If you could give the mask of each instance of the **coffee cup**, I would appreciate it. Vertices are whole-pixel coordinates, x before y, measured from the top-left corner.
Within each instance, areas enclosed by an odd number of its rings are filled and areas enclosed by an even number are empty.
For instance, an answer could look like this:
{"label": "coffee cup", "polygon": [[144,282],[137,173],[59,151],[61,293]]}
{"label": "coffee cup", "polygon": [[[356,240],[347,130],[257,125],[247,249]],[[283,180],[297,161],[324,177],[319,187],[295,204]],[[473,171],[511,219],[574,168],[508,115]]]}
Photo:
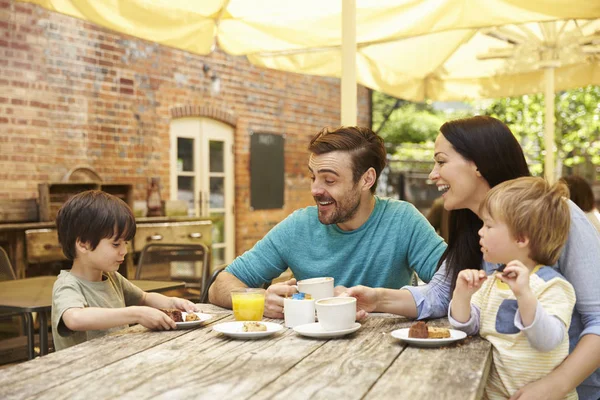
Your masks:
{"label": "coffee cup", "polygon": [[316,301],[315,304],[318,320],[324,331],[337,331],[351,328],[354,325],[356,317],[356,298],[352,297],[331,297],[329,298],[324,298]]}
{"label": "coffee cup", "polygon": [[309,324],[315,322],[315,299],[300,299],[284,298],[284,313],[285,327],[292,328],[299,325]]}
{"label": "coffee cup", "polygon": [[320,277],[316,278],[305,279],[298,281],[296,287],[299,292],[307,293],[311,295],[313,299],[318,300],[323,298],[332,297],[334,296],[334,278],[330,277]]}

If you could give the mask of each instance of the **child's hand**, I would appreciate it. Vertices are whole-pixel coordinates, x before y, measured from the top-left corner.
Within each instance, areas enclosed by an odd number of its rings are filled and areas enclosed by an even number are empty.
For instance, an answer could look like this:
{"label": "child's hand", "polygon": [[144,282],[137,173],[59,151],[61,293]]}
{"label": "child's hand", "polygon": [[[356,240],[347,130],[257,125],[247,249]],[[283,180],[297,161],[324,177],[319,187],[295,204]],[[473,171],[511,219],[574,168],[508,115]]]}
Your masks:
{"label": "child's hand", "polygon": [[140,306],[136,308],[136,313],[137,315],[136,322],[142,325],[147,328],[155,330],[165,330],[176,329],[176,324],[168,315],[161,311],[155,308],[147,306]]}
{"label": "child's hand", "polygon": [[462,270],[458,275],[455,289],[455,293],[461,296],[465,296],[470,297],[476,292],[480,289],[481,285],[486,281],[487,277],[485,271],[479,270],[470,269],[468,270]]}
{"label": "child's hand", "polygon": [[188,312],[196,312],[201,310],[195,305],[195,304],[188,300],[180,298],[175,297],[171,297],[171,307],[169,308],[173,308]]}
{"label": "child's hand", "polygon": [[502,273],[497,273],[496,276],[503,282],[507,284],[515,295],[517,297],[521,296],[521,295],[530,291],[529,280],[530,271],[523,263],[517,260],[513,260],[506,265],[506,267]]}

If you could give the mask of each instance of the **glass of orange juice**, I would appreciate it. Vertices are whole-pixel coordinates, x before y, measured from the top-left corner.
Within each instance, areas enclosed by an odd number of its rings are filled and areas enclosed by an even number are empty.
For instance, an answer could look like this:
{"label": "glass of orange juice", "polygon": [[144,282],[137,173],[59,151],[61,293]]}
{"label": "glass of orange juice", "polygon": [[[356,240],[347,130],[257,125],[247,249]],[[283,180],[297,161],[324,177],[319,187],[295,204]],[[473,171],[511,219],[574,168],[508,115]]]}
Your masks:
{"label": "glass of orange juice", "polygon": [[233,289],[231,292],[234,318],[239,321],[258,321],[262,320],[264,310],[265,294],[265,289],[251,288],[241,288],[239,289]]}

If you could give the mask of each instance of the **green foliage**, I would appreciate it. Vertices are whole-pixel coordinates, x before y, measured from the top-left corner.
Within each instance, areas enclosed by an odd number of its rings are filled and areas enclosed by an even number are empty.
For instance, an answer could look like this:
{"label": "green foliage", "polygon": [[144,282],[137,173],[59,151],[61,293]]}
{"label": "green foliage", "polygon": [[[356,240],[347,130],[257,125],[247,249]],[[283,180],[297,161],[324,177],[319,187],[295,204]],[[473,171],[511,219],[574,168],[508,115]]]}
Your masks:
{"label": "green foliage", "polygon": [[[420,143],[426,141],[433,141],[439,131],[439,127],[445,122],[445,118],[440,113],[433,110],[430,104],[424,103],[414,103],[398,100],[392,97],[379,92],[374,92],[373,97],[373,127],[384,139],[389,150],[393,150],[405,143]],[[381,125],[394,106],[397,106],[389,116],[382,128]]]}
{"label": "green foliage", "polygon": [[[600,86],[589,86],[561,92],[555,96],[555,136],[558,156],[565,166],[570,167],[584,163],[589,164],[600,165]],[[507,123],[522,145],[530,166],[532,173],[540,176],[543,172],[543,159],[545,150],[544,141],[544,96],[540,94],[510,98],[497,99],[481,112],[500,119]]]}
{"label": "green foliage", "polygon": [[[434,110],[430,103],[413,103],[397,99],[378,92],[373,92],[373,128],[385,139],[388,151],[396,159],[395,166],[401,169],[424,170],[431,167],[430,163],[433,157],[433,141],[437,135],[440,127],[445,121],[475,114],[483,114],[493,116],[505,122],[518,139],[522,146],[532,173],[542,176],[545,150],[544,141],[544,94],[527,95],[518,97],[497,99],[490,102],[482,102],[467,115],[463,113],[447,113]],[[555,96],[556,142],[558,157],[567,168],[583,164],[600,166],[600,86],[591,86],[560,92]],[[383,121],[389,113],[389,118],[380,130]]]}

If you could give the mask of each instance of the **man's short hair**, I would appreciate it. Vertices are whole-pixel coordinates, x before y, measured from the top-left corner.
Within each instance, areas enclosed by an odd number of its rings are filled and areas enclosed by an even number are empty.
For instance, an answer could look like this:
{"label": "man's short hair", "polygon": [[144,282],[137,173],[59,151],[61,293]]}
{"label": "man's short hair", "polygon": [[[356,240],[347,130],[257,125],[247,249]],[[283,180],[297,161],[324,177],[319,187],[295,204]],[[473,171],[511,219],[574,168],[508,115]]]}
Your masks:
{"label": "man's short hair", "polygon": [[89,243],[93,251],[102,239],[114,237],[128,241],[134,237],[136,232],[136,225],[134,216],[129,206],[122,200],[108,193],[96,190],[89,190],[78,194],[70,198],[59,210],[56,219],[59,243],[61,244],[64,255],[70,260],[74,260],[76,256],[76,243],[77,239],[84,243]]}
{"label": "man's short hair", "polygon": [[505,223],[514,238],[529,238],[530,258],[540,264],[551,266],[557,262],[562,249],[568,237],[571,217],[568,204],[569,190],[565,183],[559,182],[551,186],[541,177],[522,177],[498,184],[489,191],[481,205],[480,212],[486,212],[495,220],[500,220]]}
{"label": "man's short hair", "polygon": [[376,179],[375,183],[371,188],[371,192],[375,193],[377,182],[382,171],[386,165],[386,151],[384,145],[383,139],[367,127],[344,126],[333,130],[329,128],[325,128],[315,135],[312,139],[308,148],[311,153],[318,155],[336,151],[342,151],[350,153],[352,162],[353,176],[354,183],[357,183],[362,175],[370,168],[374,168],[376,175]]}

